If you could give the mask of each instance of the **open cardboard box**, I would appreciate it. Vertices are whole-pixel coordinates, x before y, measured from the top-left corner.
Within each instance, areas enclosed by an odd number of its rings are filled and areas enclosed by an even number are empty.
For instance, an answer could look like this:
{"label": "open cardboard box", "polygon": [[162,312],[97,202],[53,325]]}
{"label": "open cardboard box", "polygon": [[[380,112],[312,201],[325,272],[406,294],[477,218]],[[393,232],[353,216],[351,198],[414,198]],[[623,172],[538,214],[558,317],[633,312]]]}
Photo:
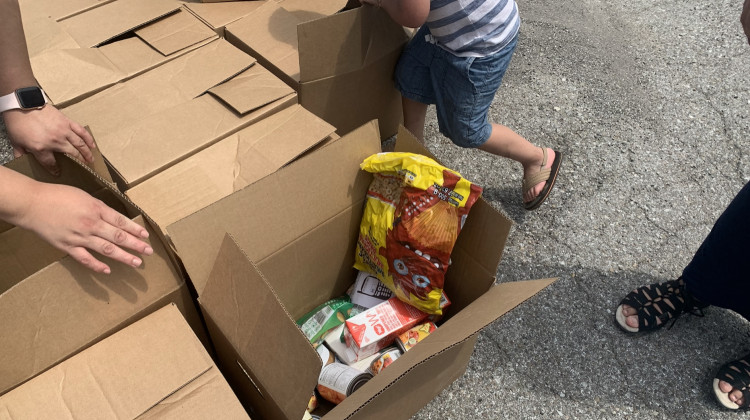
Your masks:
{"label": "open cardboard box", "polygon": [[222,39],[218,39],[137,77],[111,87],[63,110],[73,120],[89,126],[97,139],[99,148],[112,169],[115,180],[122,190],[130,189],[146,179],[249,125],[297,102],[297,96],[295,92],[249,56]]}
{"label": "open cardboard box", "polygon": [[63,418],[132,419],[164,418],[183,419],[250,419],[222,375],[174,305],[168,305],[43,373],[17,388],[0,397],[0,413],[10,413],[12,418],[59,419]]}
{"label": "open cardboard box", "polygon": [[[88,9],[82,4],[70,4],[85,8],[79,13],[56,20],[41,10],[25,8],[24,24],[30,58],[36,78],[51,100],[58,107],[68,106],[108,87],[136,76],[203,45],[218,37],[213,30],[174,0],[114,0]],[[50,7],[53,12],[62,14],[76,9],[57,9]]]}
{"label": "open cardboard box", "polygon": [[[254,417],[270,419],[299,419],[316,384],[322,362],[294,321],[327,299],[343,295],[355,278],[354,253],[366,193],[373,176],[358,166],[369,155],[382,151],[377,123],[371,122],[245,188],[166,228],[198,291],[199,301],[220,365],[236,393]],[[480,330],[551,283],[552,279],[495,284],[495,275],[512,222],[481,199],[473,207],[452,253],[453,262],[447,274],[445,290],[452,302],[438,330],[330,411],[324,418],[404,418],[416,412],[465,371]],[[399,133],[395,150],[429,154],[403,127]]]}
{"label": "open cardboard box", "polygon": [[247,186],[282,167],[317,145],[330,139],[336,129],[299,105],[293,105],[251,125],[141,183],[125,193],[128,197],[146,211],[159,226],[163,228]]}
{"label": "open cardboard box", "polygon": [[[379,119],[383,139],[395,134],[401,119],[401,99],[393,80],[394,68],[408,37],[404,28],[397,24],[381,9],[367,5],[327,16],[333,10],[317,10],[312,6],[306,6],[298,0],[285,0],[278,3],[268,1],[246,16],[226,26],[225,35],[227,40],[253,56],[298,92],[300,104],[336,127],[342,135],[373,119]],[[347,5],[340,0],[335,5],[339,8]]]}
{"label": "open cardboard box", "polygon": [[82,164],[66,156],[56,157],[61,169],[61,177],[53,177],[28,154],[8,163],[7,167],[43,182],[71,185],[84,190],[147,228],[150,234],[148,241],[154,251],[153,255],[143,257],[142,267],[134,268],[98,255],[113,269],[110,275],[94,273],[32,233],[7,224],[0,225],[0,264],[4,268],[0,280],[0,317],[6,321],[0,324],[0,390],[1,394],[138,319],[171,302],[177,305],[198,335],[208,344],[207,334],[188,286],[177,266],[176,258],[165,244],[163,237],[146,215],[107,181]]}

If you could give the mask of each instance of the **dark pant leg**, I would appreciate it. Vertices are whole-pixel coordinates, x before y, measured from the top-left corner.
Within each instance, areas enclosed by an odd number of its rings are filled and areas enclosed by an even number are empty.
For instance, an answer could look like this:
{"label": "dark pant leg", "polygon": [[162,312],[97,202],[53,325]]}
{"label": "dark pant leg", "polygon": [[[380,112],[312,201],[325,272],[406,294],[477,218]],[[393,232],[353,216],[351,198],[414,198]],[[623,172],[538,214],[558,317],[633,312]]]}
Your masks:
{"label": "dark pant leg", "polygon": [[699,300],[705,303],[733,310],[750,321],[750,183],[747,183],[742,189],[719,218],[687,267],[683,270],[683,277],[688,291]]}

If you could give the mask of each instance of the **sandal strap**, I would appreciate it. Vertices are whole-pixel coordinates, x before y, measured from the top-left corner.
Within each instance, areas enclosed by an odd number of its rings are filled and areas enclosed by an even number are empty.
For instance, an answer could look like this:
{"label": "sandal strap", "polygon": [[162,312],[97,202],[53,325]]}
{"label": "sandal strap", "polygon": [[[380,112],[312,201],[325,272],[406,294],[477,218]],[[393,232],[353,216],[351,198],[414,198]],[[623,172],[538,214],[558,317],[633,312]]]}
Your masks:
{"label": "sandal strap", "polygon": [[676,321],[683,313],[687,313],[698,316],[704,316],[702,309],[708,306],[696,300],[686,291],[683,279],[681,277],[675,280],[643,286],[630,292],[621,302],[635,309],[639,325],[639,331],[646,331],[661,328],[667,322],[671,320],[672,322],[668,329],[672,327]]}
{"label": "sandal strap", "polygon": [[523,180],[523,185],[524,193],[531,189],[535,186],[541,182],[545,182],[550,178],[551,172],[551,168],[545,168],[535,174],[528,177]]}
{"label": "sandal strap", "polygon": [[721,367],[717,373],[716,378],[717,379],[727,382],[735,389],[741,391],[743,399],[743,403],[739,408],[746,408],[750,407],[750,353],[742,358],[725,364]]}

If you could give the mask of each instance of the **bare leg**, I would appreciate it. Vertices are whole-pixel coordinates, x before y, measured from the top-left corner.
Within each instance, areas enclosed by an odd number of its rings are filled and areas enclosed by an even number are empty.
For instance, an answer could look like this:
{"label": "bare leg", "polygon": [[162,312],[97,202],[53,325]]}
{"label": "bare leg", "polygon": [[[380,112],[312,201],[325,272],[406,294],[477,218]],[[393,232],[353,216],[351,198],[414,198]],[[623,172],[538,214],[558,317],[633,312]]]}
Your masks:
{"label": "bare leg", "polygon": [[[527,178],[542,169],[541,165],[543,160],[543,152],[541,148],[534,145],[524,138],[507,127],[499,124],[492,124],[492,131],[490,137],[479,149],[487,152],[514,160],[522,164],[524,171],[524,178]],[[531,189],[524,193],[523,201],[528,202],[532,200],[540,193],[544,186],[545,182],[540,182]],[[547,148],[548,155],[545,167],[547,168],[551,167],[555,157],[554,150]]]}
{"label": "bare leg", "polygon": [[424,133],[425,121],[428,105],[426,104],[411,100],[402,96],[402,104],[404,120],[404,126],[422,143],[424,143]]}

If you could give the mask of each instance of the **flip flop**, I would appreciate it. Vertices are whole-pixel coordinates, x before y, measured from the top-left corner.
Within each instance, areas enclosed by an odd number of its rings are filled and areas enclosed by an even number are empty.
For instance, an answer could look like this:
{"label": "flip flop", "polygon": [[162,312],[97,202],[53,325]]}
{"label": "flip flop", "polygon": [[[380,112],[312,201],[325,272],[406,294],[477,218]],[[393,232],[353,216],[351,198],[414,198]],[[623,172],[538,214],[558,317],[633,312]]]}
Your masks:
{"label": "flip flop", "polygon": [[555,158],[550,168],[544,168],[547,162],[547,148],[542,148],[543,152],[542,170],[523,181],[523,189],[524,193],[538,184],[538,183],[546,181],[546,182],[542,190],[535,199],[524,203],[525,210],[535,210],[547,199],[555,183],[559,170],[562,159],[562,153],[556,150],[552,150],[555,152]]}

